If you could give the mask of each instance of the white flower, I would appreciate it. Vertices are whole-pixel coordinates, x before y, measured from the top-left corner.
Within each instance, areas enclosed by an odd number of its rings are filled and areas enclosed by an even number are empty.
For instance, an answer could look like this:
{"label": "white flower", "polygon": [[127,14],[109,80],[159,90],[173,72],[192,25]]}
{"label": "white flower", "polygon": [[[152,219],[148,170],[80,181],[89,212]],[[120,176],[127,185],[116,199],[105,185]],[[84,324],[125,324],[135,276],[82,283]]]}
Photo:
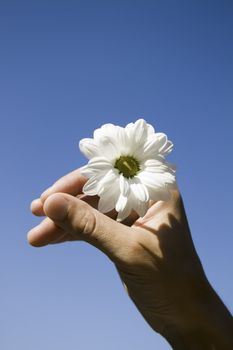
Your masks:
{"label": "white flower", "polygon": [[117,221],[121,221],[130,215],[131,211],[135,210],[139,216],[143,217],[146,213],[148,209],[149,201],[168,200],[170,197],[170,190],[175,186],[175,171],[174,166],[165,161],[165,156],[172,151],[173,145],[164,133],[156,133],[153,127],[142,119],[138,119],[135,123],[130,123],[124,128],[111,124],[106,124],[94,131],[94,137],[82,139],[79,144],[80,150],[89,160],[88,164],[81,168],[81,173],[89,179],[83,187],[83,192],[88,195],[97,195],[100,197],[98,205],[98,210],[103,213],[108,212],[115,208],[118,213]]}

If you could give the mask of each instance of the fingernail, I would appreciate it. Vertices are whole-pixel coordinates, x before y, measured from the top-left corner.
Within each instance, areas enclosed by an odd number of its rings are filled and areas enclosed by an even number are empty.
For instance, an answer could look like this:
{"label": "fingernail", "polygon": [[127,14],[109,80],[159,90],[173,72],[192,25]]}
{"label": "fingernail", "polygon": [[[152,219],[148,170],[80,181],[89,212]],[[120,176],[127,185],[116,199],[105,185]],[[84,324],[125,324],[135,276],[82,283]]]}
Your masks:
{"label": "fingernail", "polygon": [[45,214],[53,220],[58,221],[62,221],[66,218],[68,210],[68,200],[61,194],[53,194],[47,198],[44,204],[44,208]]}

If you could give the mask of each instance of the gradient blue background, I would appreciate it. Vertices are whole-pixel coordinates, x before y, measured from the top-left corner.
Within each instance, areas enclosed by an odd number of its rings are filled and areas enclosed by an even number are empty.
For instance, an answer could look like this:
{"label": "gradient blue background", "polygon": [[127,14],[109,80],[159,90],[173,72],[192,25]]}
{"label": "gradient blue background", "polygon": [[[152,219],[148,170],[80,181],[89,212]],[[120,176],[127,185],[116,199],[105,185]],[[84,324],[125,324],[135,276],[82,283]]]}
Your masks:
{"label": "gradient blue background", "polygon": [[167,133],[176,146],[169,159],[177,165],[178,182],[183,196],[195,244],[209,279],[228,307],[232,308],[233,285],[231,264],[233,239],[232,208],[232,186],[233,38],[233,1],[181,0],[147,1],[143,0],[101,1],[20,1],[0,0],[0,148],[1,220],[0,269],[1,275],[0,298],[0,345],[3,350],[126,349],[171,349],[166,341],[150,329],[126,294],[111,262],[96,249],[84,243],[70,243],[38,249],[30,247],[26,240],[26,232],[40,221],[29,212],[29,203],[59,177],[86,162],[77,147],[79,139],[92,136],[93,130],[104,123],[110,122],[123,125],[142,116],[159,130]]}

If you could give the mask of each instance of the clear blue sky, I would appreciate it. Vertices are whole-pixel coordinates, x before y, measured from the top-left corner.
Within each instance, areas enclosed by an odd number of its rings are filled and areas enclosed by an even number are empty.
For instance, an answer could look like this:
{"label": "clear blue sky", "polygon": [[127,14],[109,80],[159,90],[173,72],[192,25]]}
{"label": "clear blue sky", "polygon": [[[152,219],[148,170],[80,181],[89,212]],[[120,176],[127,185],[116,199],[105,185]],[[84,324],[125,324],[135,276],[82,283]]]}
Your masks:
{"label": "clear blue sky", "polygon": [[123,125],[142,116],[159,130],[167,133],[176,146],[169,160],[177,164],[178,181],[184,200],[195,244],[209,279],[228,307],[233,307],[232,257],[233,235],[232,213],[233,89],[233,1],[183,0],[164,0],[152,1],[140,0],[54,1],[50,0],[22,1],[0,0],[0,87],[1,217],[0,272],[1,276],[0,299],[0,345],[3,350],[68,350],[171,349],[165,341],[150,329],[127,296],[112,263],[94,248],[84,243],[75,243],[36,249],[29,246],[26,241],[27,230],[40,221],[29,213],[29,203],[57,178],[85,163],[77,145],[82,137],[91,137],[93,129],[107,122]]}

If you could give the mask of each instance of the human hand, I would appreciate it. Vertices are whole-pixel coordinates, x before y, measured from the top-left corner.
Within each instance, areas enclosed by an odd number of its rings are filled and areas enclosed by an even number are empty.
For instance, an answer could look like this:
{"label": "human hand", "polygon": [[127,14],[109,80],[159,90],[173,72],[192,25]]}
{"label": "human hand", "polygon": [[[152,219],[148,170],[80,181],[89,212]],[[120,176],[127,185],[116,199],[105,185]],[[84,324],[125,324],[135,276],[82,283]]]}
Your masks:
{"label": "human hand", "polygon": [[154,330],[163,335],[176,349],[212,349],[214,345],[218,349],[228,349],[228,343],[224,344],[223,335],[228,325],[214,319],[212,309],[218,309],[218,314],[224,315],[223,306],[209,284],[206,278],[192,241],[181,197],[178,191],[173,192],[171,200],[164,202],[151,202],[150,207],[145,217],[139,219],[135,212],[121,224],[115,221],[117,214],[114,210],[105,215],[97,211],[98,197],[90,197],[82,194],[82,189],[87,179],[80,175],[78,169],[58,181],[42,195],[40,199],[33,201],[31,206],[33,214],[47,217],[43,222],[28,233],[28,241],[34,246],[41,246],[75,240],[83,240],[102,250],[113,262],[129,295],[141,313]]}

